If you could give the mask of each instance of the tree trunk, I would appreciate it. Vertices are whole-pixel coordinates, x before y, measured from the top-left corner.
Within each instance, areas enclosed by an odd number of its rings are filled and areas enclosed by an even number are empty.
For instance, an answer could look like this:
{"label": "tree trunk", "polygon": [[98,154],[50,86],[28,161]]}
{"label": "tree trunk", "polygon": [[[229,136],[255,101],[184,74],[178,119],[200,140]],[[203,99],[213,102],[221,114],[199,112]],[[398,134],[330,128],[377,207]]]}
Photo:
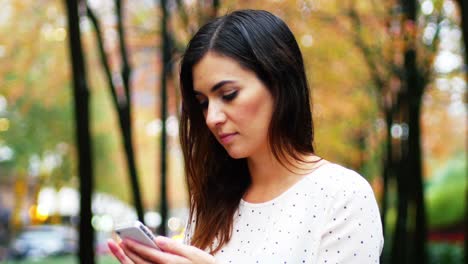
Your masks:
{"label": "tree trunk", "polygon": [[213,18],[217,16],[218,15],[218,11],[220,6],[220,0],[213,0],[212,5],[212,16]]}
{"label": "tree trunk", "polygon": [[128,58],[128,54],[126,46],[123,22],[123,17],[122,0],[116,0],[117,25],[119,40],[120,52],[122,63],[121,75],[125,92],[126,104],[120,104],[117,102],[117,108],[120,108],[119,117],[124,146],[131,184],[131,187],[135,206],[139,220],[143,222],[144,220],[144,212],[136,167],[135,154],[132,141],[132,122],[131,118],[132,102],[130,79],[131,73],[131,67]]}
{"label": "tree trunk", "polygon": [[416,52],[410,49],[407,53],[408,66],[405,62],[406,71],[408,72],[407,85],[409,90],[408,123],[409,130],[408,133],[408,175],[411,178],[410,189],[411,200],[414,206],[415,212],[414,237],[414,247],[412,263],[417,262],[423,264],[427,263],[426,248],[427,229],[426,224],[426,219],[424,195],[423,185],[422,162],[420,118],[422,94],[424,87],[424,83],[420,77],[416,64]]}
{"label": "tree trunk", "polygon": [[408,217],[409,195],[408,196],[409,189],[407,176],[408,166],[404,157],[406,152],[405,147],[405,143],[401,142],[399,151],[400,153],[399,158],[394,162],[398,197],[397,200],[397,217],[393,239],[391,263],[398,264],[403,264],[408,263],[408,256],[409,252],[408,247],[411,243],[408,239]]}
{"label": "tree trunk", "polygon": [[107,54],[104,49],[103,38],[98,19],[88,5],[87,9],[87,13],[95,29],[96,39],[101,61],[107,81],[109,85],[109,89],[112,96],[114,107],[117,112],[118,118],[127,165],[133,198],[137,214],[138,219],[143,222],[144,215],[141,196],[136,167],[135,155],[132,140],[131,104],[131,96],[129,78],[131,71],[127,57],[128,57],[125,46],[124,38],[122,8],[120,3],[116,3],[118,16],[119,39],[123,39],[118,42],[121,46],[121,55],[123,64],[121,73],[125,92],[125,99],[118,98],[116,88],[114,84]]}
{"label": "tree trunk", "polygon": [[76,130],[76,135],[78,151],[79,174],[80,182],[80,191],[81,195],[80,202],[79,243],[79,255],[80,263],[95,264],[94,251],[94,231],[91,225],[92,212],[91,207],[93,184],[92,158],[89,121],[89,91],[87,85],[84,60],[81,42],[78,9],[78,1],[68,0],[66,2],[68,18],[70,53],[73,76],[73,86],[75,110]]}
{"label": "tree trunk", "polygon": [[133,197],[135,209],[136,209],[138,219],[142,222],[144,222],[144,212],[141,195],[137,171],[136,167],[135,154],[133,146],[132,139],[131,119],[128,114],[124,114],[123,120],[121,122],[121,127],[124,149],[125,149],[127,165],[128,167],[131,184],[131,189]]}
{"label": "tree trunk", "polygon": [[162,127],[161,131],[160,156],[160,204],[161,224],[159,228],[159,234],[163,235],[167,235],[166,225],[168,217],[167,185],[167,143],[166,134],[167,106],[167,78],[171,69],[170,64],[170,60],[171,56],[170,51],[170,40],[168,35],[167,24],[169,17],[169,13],[167,9],[167,0],[161,0],[160,4],[162,11],[161,31],[162,37],[162,61],[163,65],[161,75],[160,98],[161,104],[160,111],[160,115]]}
{"label": "tree trunk", "polygon": [[[403,91],[401,99],[405,103],[402,109],[403,124],[407,125],[408,131],[403,131],[403,137],[407,137],[407,141],[402,146],[402,161],[404,165],[404,172],[399,176],[402,181],[398,185],[403,187],[398,195],[403,199],[407,200],[406,209],[399,208],[399,213],[404,213],[404,218],[398,220],[399,224],[404,225],[410,221],[411,223],[410,228],[406,228],[407,234],[407,243],[410,248],[406,249],[401,248],[402,251],[406,251],[408,255],[406,259],[401,259],[400,263],[419,263],[423,264],[427,263],[426,246],[427,231],[425,210],[422,169],[422,155],[420,139],[420,122],[421,100],[425,86],[425,76],[422,76],[421,71],[418,67],[416,59],[417,55],[415,42],[417,41],[416,36],[416,26],[417,2],[414,0],[402,0],[401,2],[404,16],[403,21],[405,38],[404,64]],[[401,243],[402,237],[395,237],[395,243]],[[410,210],[406,212],[402,212],[402,210]],[[398,259],[402,255],[397,255]],[[414,221],[412,217],[414,212]]]}

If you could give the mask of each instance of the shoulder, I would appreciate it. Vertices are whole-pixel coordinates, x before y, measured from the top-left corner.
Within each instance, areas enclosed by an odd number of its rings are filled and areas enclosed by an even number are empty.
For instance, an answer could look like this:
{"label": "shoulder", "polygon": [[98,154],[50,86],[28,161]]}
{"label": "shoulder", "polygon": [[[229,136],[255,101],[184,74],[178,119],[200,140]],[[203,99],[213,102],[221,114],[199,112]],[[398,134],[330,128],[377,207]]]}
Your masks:
{"label": "shoulder", "polygon": [[327,163],[318,168],[317,170],[307,177],[309,183],[317,184],[321,186],[326,191],[331,194],[342,192],[344,197],[351,196],[361,193],[373,194],[372,188],[367,180],[357,172],[334,163]]}
{"label": "shoulder", "polygon": [[[344,258],[348,260],[353,259],[352,263],[368,263],[371,259],[377,261],[383,247],[383,235],[379,209],[372,188],[366,179],[356,172],[336,164],[327,164],[320,173],[315,174],[316,181],[322,184],[324,189],[328,189],[329,200],[326,204],[326,212],[323,216],[322,221],[321,239],[317,263],[322,263],[327,260],[332,263],[339,262],[339,263],[346,262]],[[330,252],[341,252],[341,254],[330,254]]]}
{"label": "shoulder", "polygon": [[348,213],[362,214],[367,207],[374,214],[378,209],[377,200],[371,186],[367,180],[357,172],[334,163],[329,163],[324,165],[307,177],[308,184],[304,187],[314,192],[314,198],[320,200],[324,207],[327,207],[326,211],[332,214],[336,213],[342,209],[347,208]]}
{"label": "shoulder", "polygon": [[375,195],[369,183],[366,179],[356,172],[336,164],[328,164],[323,168],[321,172],[316,174],[316,181],[322,184],[324,191],[328,190],[324,196],[330,198],[326,199],[326,215],[324,215],[325,222],[331,222],[330,227],[333,229],[340,225],[345,226],[352,227],[358,230],[364,227],[372,227],[376,236],[381,237],[381,229],[379,209]]}

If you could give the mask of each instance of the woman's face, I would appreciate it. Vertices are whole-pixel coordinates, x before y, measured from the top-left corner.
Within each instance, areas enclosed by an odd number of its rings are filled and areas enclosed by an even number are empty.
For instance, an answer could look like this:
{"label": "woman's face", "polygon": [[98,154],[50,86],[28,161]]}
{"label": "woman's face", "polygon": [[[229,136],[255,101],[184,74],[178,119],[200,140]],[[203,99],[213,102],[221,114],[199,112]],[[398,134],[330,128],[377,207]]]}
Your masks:
{"label": "woman's face", "polygon": [[235,60],[209,51],[193,68],[193,84],[197,99],[202,106],[207,126],[219,142],[227,151],[232,158],[248,158],[263,153],[268,153],[270,150],[268,146],[268,131],[273,109],[273,98],[266,86],[258,79],[254,72],[243,68]]}

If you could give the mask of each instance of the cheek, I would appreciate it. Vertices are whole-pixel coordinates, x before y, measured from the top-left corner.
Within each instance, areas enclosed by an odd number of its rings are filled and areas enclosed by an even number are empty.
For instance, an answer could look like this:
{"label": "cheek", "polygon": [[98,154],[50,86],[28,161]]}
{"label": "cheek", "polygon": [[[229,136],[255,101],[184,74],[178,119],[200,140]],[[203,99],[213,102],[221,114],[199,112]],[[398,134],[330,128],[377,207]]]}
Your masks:
{"label": "cheek", "polygon": [[270,123],[272,112],[272,107],[268,100],[257,100],[253,100],[248,102],[239,107],[240,110],[237,116],[238,123],[241,123],[245,125],[257,136],[262,136],[268,133],[268,128]]}
{"label": "cheek", "polygon": [[240,107],[241,113],[240,117],[241,116],[245,118],[243,119],[249,120],[253,120],[257,118],[258,118],[258,114],[262,112],[260,102],[247,102]]}

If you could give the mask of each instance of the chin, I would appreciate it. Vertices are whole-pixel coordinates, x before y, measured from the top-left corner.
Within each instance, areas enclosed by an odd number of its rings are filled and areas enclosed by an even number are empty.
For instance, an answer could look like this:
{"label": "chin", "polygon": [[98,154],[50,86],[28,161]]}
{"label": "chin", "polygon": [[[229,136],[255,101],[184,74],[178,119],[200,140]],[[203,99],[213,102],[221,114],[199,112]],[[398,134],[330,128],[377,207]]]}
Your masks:
{"label": "chin", "polygon": [[229,156],[234,159],[240,159],[248,157],[245,155],[240,155],[232,154],[228,152]]}
{"label": "chin", "polygon": [[240,159],[248,157],[247,153],[246,153],[243,151],[236,150],[232,149],[226,149],[227,152],[230,157],[234,159]]}

